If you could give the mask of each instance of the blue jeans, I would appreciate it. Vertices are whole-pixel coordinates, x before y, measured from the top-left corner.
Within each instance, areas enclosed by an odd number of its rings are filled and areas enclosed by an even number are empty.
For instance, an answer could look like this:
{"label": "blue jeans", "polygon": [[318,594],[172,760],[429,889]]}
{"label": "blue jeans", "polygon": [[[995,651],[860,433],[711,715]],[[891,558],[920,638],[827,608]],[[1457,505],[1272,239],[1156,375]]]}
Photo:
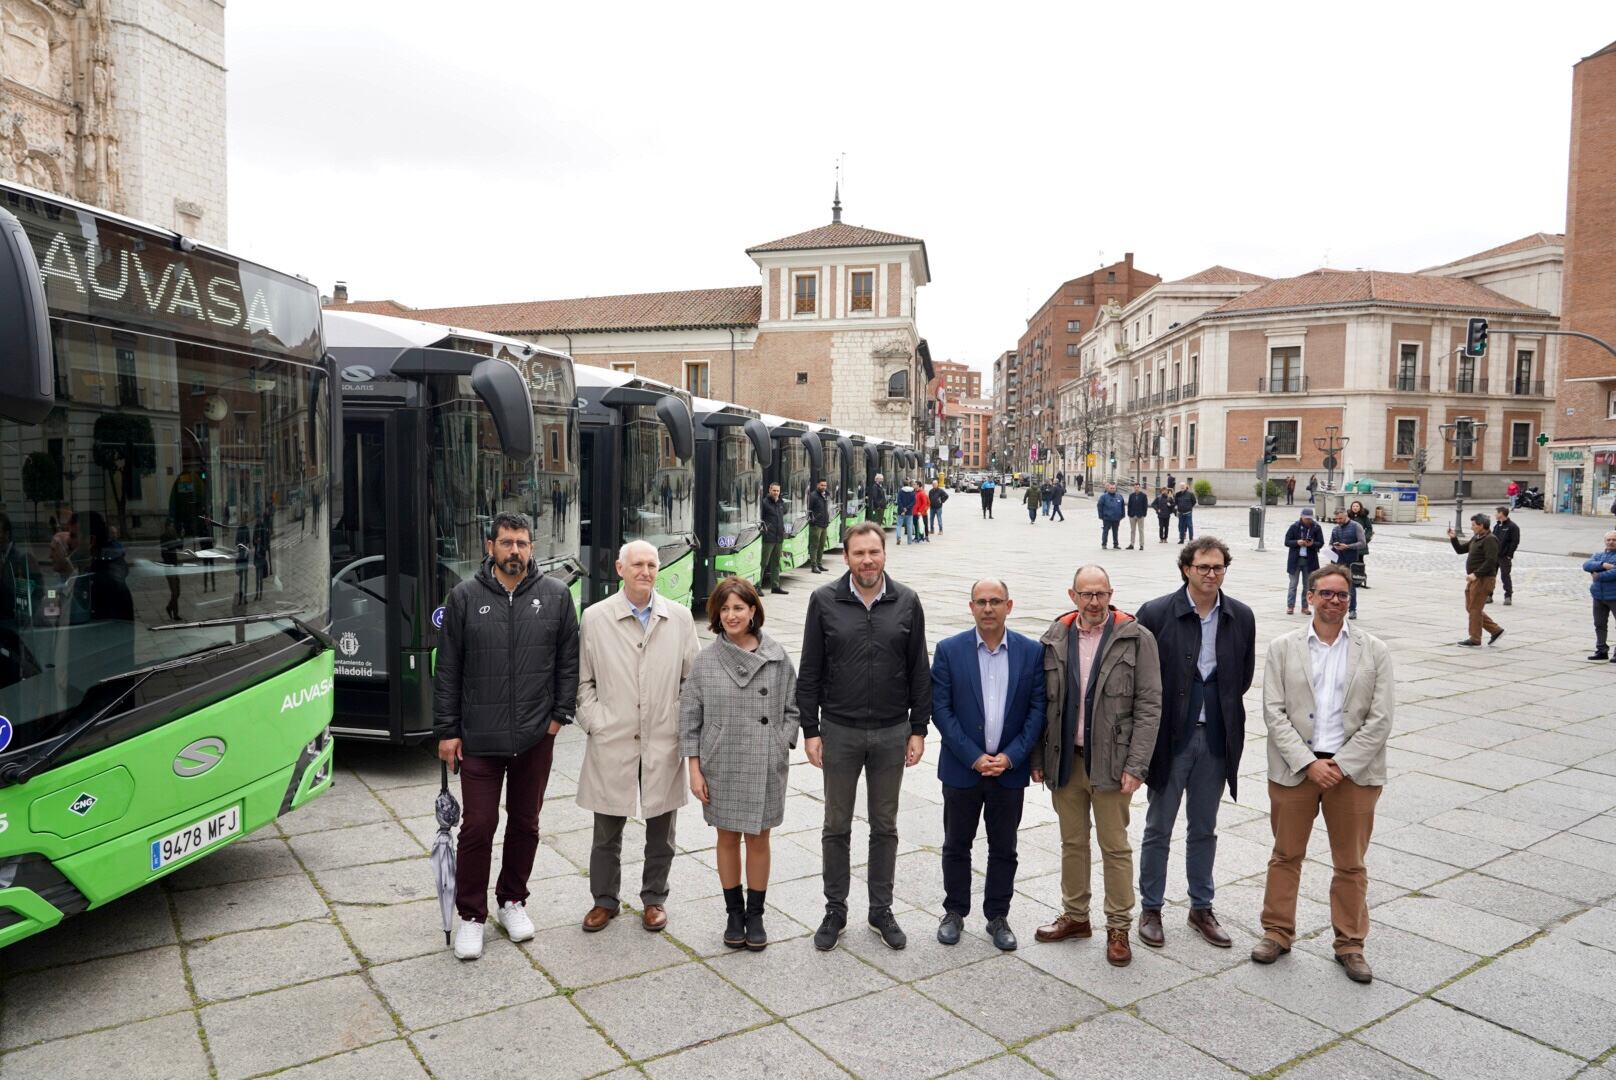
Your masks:
{"label": "blue jeans", "polygon": [[1102,520],[1102,540],[1101,545],[1103,549],[1106,545],[1108,535],[1112,546],[1119,546],[1119,530],[1120,522],[1116,521],[1108,521]]}
{"label": "blue jeans", "polygon": [[930,524],[930,531],[940,531],[942,508],[939,506],[934,506],[929,509]]}
{"label": "blue jeans", "polygon": [[1289,572],[1289,581],[1286,605],[1288,609],[1293,608],[1299,587],[1302,594],[1302,610],[1304,614],[1309,612],[1306,589],[1306,580],[1310,572],[1300,568]]}
{"label": "blue jeans", "polygon": [[913,514],[899,512],[897,519],[897,526],[896,543],[901,544],[907,539],[912,539]]}
{"label": "blue jeans", "polygon": [[1146,824],[1140,851],[1139,899],[1143,910],[1158,911],[1163,907],[1171,836],[1181,803],[1187,801],[1186,878],[1192,909],[1201,910],[1211,908],[1214,894],[1213,871],[1216,848],[1216,818],[1226,779],[1226,764],[1223,749],[1209,747],[1204,726],[1196,725],[1188,743],[1179,749],[1172,762],[1167,782],[1160,788],[1150,787]]}
{"label": "blue jeans", "polygon": [[1180,543],[1194,539],[1193,513],[1180,513],[1178,519],[1179,526],[1178,533],[1178,539]]}

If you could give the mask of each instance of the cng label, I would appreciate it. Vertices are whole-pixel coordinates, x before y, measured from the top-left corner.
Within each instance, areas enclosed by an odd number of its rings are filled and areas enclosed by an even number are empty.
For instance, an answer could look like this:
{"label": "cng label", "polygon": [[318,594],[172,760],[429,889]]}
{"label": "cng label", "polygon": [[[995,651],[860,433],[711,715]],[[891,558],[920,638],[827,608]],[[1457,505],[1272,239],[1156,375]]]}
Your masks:
{"label": "cng label", "polygon": [[67,807],[71,812],[80,817],[87,815],[98,800],[92,793],[83,792]]}
{"label": "cng label", "polygon": [[222,739],[215,737],[208,737],[193,742],[182,749],[176,756],[172,765],[173,772],[180,777],[191,777],[198,776],[212,769],[222,759],[227,747]]}

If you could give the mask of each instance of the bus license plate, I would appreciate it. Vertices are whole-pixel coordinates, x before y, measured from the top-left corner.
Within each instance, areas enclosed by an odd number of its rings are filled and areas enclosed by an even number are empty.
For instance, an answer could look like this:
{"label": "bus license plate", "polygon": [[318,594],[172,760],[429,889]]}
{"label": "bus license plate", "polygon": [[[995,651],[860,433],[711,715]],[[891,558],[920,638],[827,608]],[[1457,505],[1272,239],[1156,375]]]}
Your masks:
{"label": "bus license plate", "polygon": [[236,804],[207,818],[152,842],[150,848],[150,870],[156,871],[241,832],[240,806]]}

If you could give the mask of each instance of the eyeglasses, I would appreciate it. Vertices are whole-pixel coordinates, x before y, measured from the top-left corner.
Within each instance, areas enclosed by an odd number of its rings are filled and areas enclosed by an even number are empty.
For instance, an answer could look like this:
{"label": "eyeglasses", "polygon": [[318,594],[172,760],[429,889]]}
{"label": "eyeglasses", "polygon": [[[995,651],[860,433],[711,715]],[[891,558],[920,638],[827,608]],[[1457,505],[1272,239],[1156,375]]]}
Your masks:
{"label": "eyeglasses", "polygon": [[1195,563],[1190,565],[1190,569],[1207,576],[1216,576],[1224,574],[1228,568],[1226,564],[1205,564]]}
{"label": "eyeglasses", "polygon": [[1330,589],[1318,589],[1314,591],[1314,595],[1322,600],[1329,601],[1345,601],[1350,599],[1350,592]]}
{"label": "eyeglasses", "polygon": [[1112,589],[1103,591],[1092,591],[1076,592],[1075,595],[1080,602],[1087,603],[1108,599],[1113,593]]}
{"label": "eyeglasses", "polygon": [[995,608],[1004,606],[1009,603],[1008,599],[1000,598],[978,598],[971,601],[972,606],[980,608]]}

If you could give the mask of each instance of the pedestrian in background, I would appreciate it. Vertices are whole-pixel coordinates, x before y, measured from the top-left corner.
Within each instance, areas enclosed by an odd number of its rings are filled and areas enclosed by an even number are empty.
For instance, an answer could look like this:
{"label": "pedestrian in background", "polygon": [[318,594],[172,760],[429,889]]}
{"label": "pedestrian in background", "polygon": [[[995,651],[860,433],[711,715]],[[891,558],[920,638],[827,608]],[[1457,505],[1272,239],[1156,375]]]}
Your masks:
{"label": "pedestrian in background", "polygon": [[579,689],[579,627],[569,590],[555,578],[539,573],[532,560],[532,523],[526,515],[501,511],[491,522],[485,548],[486,558],[473,577],[453,587],[445,604],[436,664],[433,725],[439,759],[460,769],[464,814],[458,839],[455,894],[460,923],[453,944],[458,959],[475,960],[482,954],[493,840],[498,823],[501,788],[505,788],[506,818],[500,874],[495,886],[496,918],[512,942],[532,939],[535,928],[524,907],[539,840],[539,817],[552,765],[555,734],[574,717]]}
{"label": "pedestrian in background", "polygon": [[1041,499],[1039,488],[1036,484],[1029,482],[1024,494],[1024,502],[1029,514],[1029,523],[1036,523],[1039,511]]}
{"label": "pedestrian in background", "polygon": [[1307,591],[1315,614],[1308,625],[1279,636],[1270,643],[1265,664],[1263,708],[1267,730],[1268,794],[1274,847],[1268,866],[1261,918],[1263,937],[1250,953],[1255,963],[1270,964],[1289,950],[1296,936],[1296,907],[1303,861],[1315,820],[1322,808],[1333,868],[1329,892],[1334,956],[1352,981],[1372,982],[1372,971],[1363,954],[1369,928],[1368,877],[1364,859],[1372,836],[1375,808],[1386,780],[1386,746],[1393,727],[1394,677],[1390,651],[1383,642],[1356,628],[1346,628],[1343,616],[1352,582],[1339,563],[1310,574]]}
{"label": "pedestrian in background", "polygon": [[770,483],[764,498],[760,501],[763,574],[763,583],[772,593],[783,594],[787,591],[781,587],[780,578],[783,544],[785,537],[785,507],[779,483]]}
{"label": "pedestrian in background", "polygon": [[993,519],[993,506],[994,500],[997,495],[997,482],[991,477],[983,481],[980,488],[981,507],[983,519]]}
{"label": "pedestrian in background", "polygon": [[821,478],[815,484],[807,499],[807,505],[809,532],[809,567],[812,573],[824,573],[823,556],[830,517],[827,480]]}
{"label": "pedestrian in background", "polygon": [[1489,636],[1488,644],[1495,643],[1505,632],[1485,611],[1486,599],[1492,591],[1498,568],[1499,539],[1491,532],[1486,514],[1475,514],[1470,521],[1471,536],[1461,543],[1455,529],[1449,526],[1447,533],[1455,553],[1466,554],[1466,607],[1468,619],[1467,636],[1455,644],[1464,647],[1481,647],[1480,635],[1485,630]]}
{"label": "pedestrian in background", "polygon": [[1041,649],[1035,641],[1007,629],[1006,622],[1013,607],[1005,582],[986,578],[972,585],[969,609],[976,627],[940,641],[931,667],[932,715],[942,740],[938,770],[943,796],[943,850],[944,915],[936,932],[939,943],[952,946],[960,941],[964,918],[970,913],[972,885],[971,857],[979,822],[985,823],[988,850],[983,905],[987,934],[998,949],[1011,952],[1019,944],[1008,922],[1018,860],[1017,837],[1032,760],[1046,721]]}
{"label": "pedestrian in background", "polygon": [[1287,505],[1294,505],[1294,494],[1296,486],[1296,480],[1294,475],[1288,475],[1285,482],[1286,501]]}
{"label": "pedestrian in background", "polygon": [[1616,613],[1616,528],[1604,536],[1604,551],[1596,554],[1583,564],[1583,571],[1590,575],[1590,592],[1596,641],[1595,651],[1587,659],[1598,661],[1606,660],[1610,655],[1607,643],[1607,624],[1609,616]]}
{"label": "pedestrian in background", "polygon": [[1184,586],[1141,607],[1136,618],[1157,640],[1164,707],[1160,729],[1147,776],[1150,800],[1140,858],[1141,940],[1154,948],[1165,945],[1162,917],[1171,837],[1181,804],[1186,803],[1185,867],[1191,908],[1186,922],[1211,945],[1228,948],[1232,943],[1213,912],[1217,813],[1225,784],[1232,799],[1237,797],[1239,762],[1245,739],[1244,695],[1251,685],[1255,666],[1255,620],[1251,609],[1222,589],[1231,560],[1229,548],[1215,537],[1204,537],[1186,544],[1177,559]]}
{"label": "pedestrian in background", "polygon": [[1129,550],[1143,550],[1145,545],[1145,520],[1149,510],[1149,500],[1137,481],[1133,481],[1126,505],[1126,512],[1130,527],[1130,537]]}
{"label": "pedestrian in background", "polygon": [[917,540],[929,542],[930,532],[929,516],[930,508],[930,499],[924,481],[917,481],[915,488],[914,521]]}
{"label": "pedestrian in background", "polygon": [[1350,519],[1345,508],[1337,508],[1335,516],[1335,526],[1330,533],[1329,546],[1333,554],[1333,561],[1342,564],[1347,568],[1351,594],[1349,601],[1348,619],[1356,619],[1356,577],[1353,567],[1360,561],[1361,553],[1367,546],[1362,527]]}
{"label": "pedestrian in background", "polygon": [[675,817],[688,795],[680,745],[679,693],[698,653],[695,628],[689,608],[671,603],[654,591],[660,563],[656,547],[644,541],[632,541],[622,546],[615,566],[622,585],[618,592],[586,608],[583,615],[577,722],[587,737],[575,798],[576,805],[595,814],[589,877],[594,903],[582,922],[586,933],[602,930],[620,913],[621,853],[622,836],[628,817],[639,816],[646,823],[641,895],[643,929],[656,932],[665,928],[668,878],[675,852]]}
{"label": "pedestrian in background", "polygon": [[1175,511],[1178,516],[1178,539],[1181,544],[1194,539],[1194,530],[1193,513],[1197,500],[1187,480],[1174,497]]}
{"label": "pedestrian in background", "polygon": [[1101,549],[1106,547],[1107,536],[1113,549],[1120,549],[1118,534],[1120,523],[1125,514],[1125,505],[1117,491],[1115,482],[1108,482],[1103,493],[1096,502],[1096,512],[1102,524]]}
{"label": "pedestrian in background", "polygon": [[1520,492],[1520,486],[1518,481],[1511,480],[1507,488],[1508,505],[1511,510],[1516,507]]}
{"label": "pedestrian in background", "polygon": [[1163,544],[1169,543],[1169,532],[1171,519],[1176,510],[1170,488],[1162,486],[1151,506],[1158,518],[1158,526],[1159,542]]}
{"label": "pedestrian in background", "polygon": [[818,951],[834,949],[847,924],[852,823],[860,775],[865,781],[869,824],[868,883],[868,923],[890,949],[904,949],[907,938],[891,912],[898,841],[897,818],[903,770],[920,762],[931,711],[931,685],[923,609],[916,593],[885,574],[885,534],[867,521],[851,527],[843,541],[848,574],[813,591],[806,613],[797,694],[806,755],[812,765],[823,770],[825,815],[821,841],[826,914],[813,939]]}
{"label": "pedestrian in background", "polygon": [[943,506],[950,497],[948,492],[940,480],[934,483],[928,495],[928,502],[930,517],[930,530],[939,534],[943,531],[942,526],[942,516]]}
{"label": "pedestrian in background", "polygon": [[917,540],[914,531],[915,487],[912,481],[906,478],[900,487],[897,498],[898,520],[897,543],[901,544],[907,541],[912,543]]}
{"label": "pedestrian in background", "polygon": [[867,519],[884,525],[884,514],[888,501],[883,474],[877,473],[870,488],[867,501]]}
{"label": "pedestrian in background", "polygon": [[[1284,542],[1287,549],[1287,570],[1289,581],[1286,597],[1287,614],[1294,614],[1298,583],[1302,584],[1302,614],[1309,614],[1307,581],[1312,573],[1319,568],[1319,551],[1325,543],[1322,528],[1314,519],[1313,508],[1309,505],[1303,507],[1297,520],[1287,530]],[[1350,587],[1350,571],[1348,581]]]}
{"label": "pedestrian in background", "polygon": [[1039,485],[1042,515],[1047,518],[1050,516],[1050,504],[1052,499],[1053,483],[1046,478]]}
{"label": "pedestrian in background", "polygon": [[1055,619],[1041,638],[1047,720],[1031,778],[1050,787],[1060,829],[1062,910],[1054,921],[1036,930],[1037,941],[1051,942],[1091,937],[1091,822],[1102,853],[1108,963],[1121,967],[1132,962],[1128,936],[1135,899],[1133,854],[1128,835],[1131,798],[1147,777],[1158,737],[1162,702],[1159,655],[1154,637],[1137,621],[1112,605],[1113,589],[1107,572],[1097,564],[1079,568],[1067,593],[1077,609]]}
{"label": "pedestrian in background", "polygon": [[1359,524],[1363,533],[1364,547],[1359,553],[1356,561],[1364,568],[1357,576],[1359,588],[1368,588],[1366,562],[1374,531],[1373,518],[1360,500],[1353,500],[1348,509],[1348,517]]}
{"label": "pedestrian in background", "polygon": [[[770,871],[770,831],[783,821],[791,749],[796,745],[798,726],[795,671],[783,647],[763,632],[764,612],[760,596],[748,580],[730,575],[717,584],[707,602],[708,625],[715,639],[700,652],[680,693],[680,745],[687,760],[691,793],[702,805],[705,821],[717,830],[716,862],[728,917],[722,940],[728,948],[762,950],[768,942],[763,916]],[[745,899],[742,895],[742,841],[745,837]]]}
{"label": "pedestrian in background", "polygon": [[1064,480],[1057,478],[1051,490],[1051,502],[1050,517],[1052,521],[1057,518],[1064,522],[1064,514],[1062,510],[1062,501],[1067,490]]}
{"label": "pedestrian in background", "polygon": [[1306,488],[1310,502],[1314,501],[1316,493],[1319,488],[1319,482],[1316,474],[1312,474]]}
{"label": "pedestrian in background", "polygon": [[[1498,578],[1502,585],[1504,595],[1503,606],[1511,606],[1513,593],[1512,572],[1513,557],[1520,544],[1521,534],[1519,526],[1512,521],[1509,508],[1500,506],[1495,509],[1495,521],[1492,527],[1492,531],[1499,541],[1499,557]],[[1488,603],[1493,599],[1489,592]]]}

